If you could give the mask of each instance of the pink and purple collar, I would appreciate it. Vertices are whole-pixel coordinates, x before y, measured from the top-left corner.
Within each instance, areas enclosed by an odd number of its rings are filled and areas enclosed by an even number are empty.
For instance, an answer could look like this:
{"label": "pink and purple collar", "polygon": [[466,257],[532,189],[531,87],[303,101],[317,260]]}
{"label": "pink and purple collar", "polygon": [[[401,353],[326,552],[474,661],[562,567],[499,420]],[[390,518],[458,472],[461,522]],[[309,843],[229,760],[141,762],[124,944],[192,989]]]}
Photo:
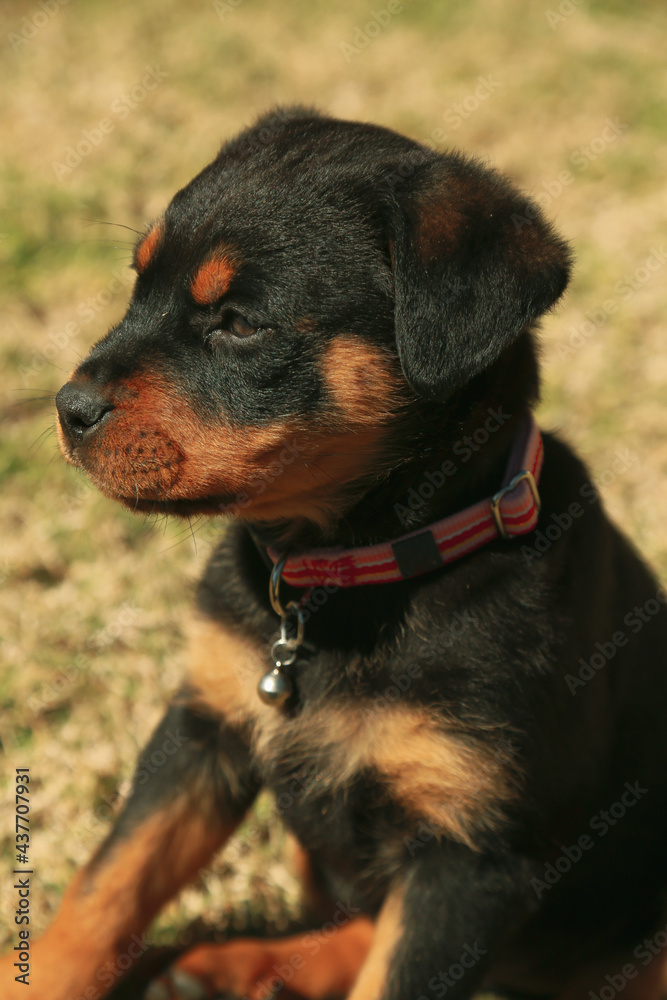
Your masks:
{"label": "pink and purple collar", "polygon": [[346,549],[336,547],[294,551],[285,557],[270,547],[267,553],[275,565],[284,560],[280,575],[287,584],[300,588],[331,585],[341,587],[397,582],[432,571],[473,552],[499,537],[508,538],[529,533],[536,527],[540,505],[538,485],[543,462],[543,446],[541,434],[531,412],[521,422],[509,459],[501,489],[493,495],[455,514],[393,540],[369,546]]}

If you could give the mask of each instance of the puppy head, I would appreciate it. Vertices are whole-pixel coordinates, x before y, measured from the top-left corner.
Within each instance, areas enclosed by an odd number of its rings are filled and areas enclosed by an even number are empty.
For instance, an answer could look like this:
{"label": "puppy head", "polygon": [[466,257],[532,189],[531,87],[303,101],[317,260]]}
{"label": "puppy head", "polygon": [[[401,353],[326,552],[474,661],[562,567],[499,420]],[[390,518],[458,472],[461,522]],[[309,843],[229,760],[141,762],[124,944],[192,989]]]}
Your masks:
{"label": "puppy head", "polygon": [[99,342],[58,394],[59,440],[65,459],[83,468],[101,490],[132,508],[185,514],[233,511],[250,520],[306,519],[326,528],[411,451],[401,427],[424,398],[443,403],[496,361],[526,327],[558,298],[567,281],[568,251],[531,204],[495,174],[461,157],[434,153],[386,129],[322,117],[300,108],[275,111],[225,145],[213,163],[176,195],[162,217],[148,228],[135,250],[136,285],[125,319]]}

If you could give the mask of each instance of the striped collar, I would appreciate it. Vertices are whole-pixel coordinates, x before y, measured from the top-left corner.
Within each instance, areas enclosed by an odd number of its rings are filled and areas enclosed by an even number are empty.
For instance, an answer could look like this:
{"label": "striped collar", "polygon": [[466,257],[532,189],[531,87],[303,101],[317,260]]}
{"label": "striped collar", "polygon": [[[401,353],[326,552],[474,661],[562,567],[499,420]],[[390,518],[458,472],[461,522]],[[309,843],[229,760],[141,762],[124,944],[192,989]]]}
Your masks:
{"label": "striped collar", "polygon": [[[537,524],[540,502],[537,486],[543,462],[543,447],[541,435],[532,413],[527,413],[520,426],[510,455],[502,487],[494,496],[480,501],[462,511],[393,540],[369,546],[346,549],[335,547],[293,551],[285,558],[281,576],[287,584],[300,588],[323,586],[347,587],[370,584],[389,583],[411,578],[441,567],[473,552],[499,537],[509,538],[531,532]],[[276,550],[268,548],[268,554],[274,565],[284,558]]]}

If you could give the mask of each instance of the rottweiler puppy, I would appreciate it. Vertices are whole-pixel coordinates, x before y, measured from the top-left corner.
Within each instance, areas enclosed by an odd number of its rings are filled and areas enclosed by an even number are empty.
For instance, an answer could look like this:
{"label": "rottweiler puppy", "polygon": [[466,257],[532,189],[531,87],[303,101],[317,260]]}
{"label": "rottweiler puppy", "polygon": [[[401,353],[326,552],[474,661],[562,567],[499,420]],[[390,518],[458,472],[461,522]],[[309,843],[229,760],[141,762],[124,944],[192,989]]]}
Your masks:
{"label": "rottweiler puppy", "polygon": [[277,940],[202,945],[183,955],[149,993],[153,998],[229,995],[265,1000],[274,994],[358,1000],[464,1000],[485,986],[523,997],[658,999],[667,933],[667,741],[667,595],[605,513],[587,470],[564,442],[538,430],[530,412],[538,397],[537,321],[559,299],[568,281],[571,253],[534,204],[494,171],[458,153],[440,154],[385,128],[329,118],[307,108],[275,109],[230,141],[146,231],[135,250],[136,284],[126,317],[95,346],[57,395],[61,453],[108,495],[134,511],[187,515],[234,514],[200,584],[189,675],[144,752],[149,759],[176,732],[180,744],[148,778],[142,769],[112,832],[69,890],[53,925],[31,951],[31,993],[15,981],[12,957],[3,964],[3,996],[56,1000],[102,997],[142,952],[142,936],[153,917],[220,849],[264,786],[274,791],[283,819],[305,850],[312,883],[330,902],[328,933]]}

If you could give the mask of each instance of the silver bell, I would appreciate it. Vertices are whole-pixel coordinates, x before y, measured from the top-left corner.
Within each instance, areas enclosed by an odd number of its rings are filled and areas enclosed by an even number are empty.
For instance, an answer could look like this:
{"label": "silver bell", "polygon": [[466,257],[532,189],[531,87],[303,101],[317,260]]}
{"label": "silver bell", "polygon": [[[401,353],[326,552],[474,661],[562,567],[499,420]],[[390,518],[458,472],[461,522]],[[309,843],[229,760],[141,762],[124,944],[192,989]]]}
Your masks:
{"label": "silver bell", "polygon": [[289,698],[293,692],[293,685],[291,680],[279,667],[275,667],[264,675],[258,683],[258,694],[260,698],[265,704],[280,708]]}

